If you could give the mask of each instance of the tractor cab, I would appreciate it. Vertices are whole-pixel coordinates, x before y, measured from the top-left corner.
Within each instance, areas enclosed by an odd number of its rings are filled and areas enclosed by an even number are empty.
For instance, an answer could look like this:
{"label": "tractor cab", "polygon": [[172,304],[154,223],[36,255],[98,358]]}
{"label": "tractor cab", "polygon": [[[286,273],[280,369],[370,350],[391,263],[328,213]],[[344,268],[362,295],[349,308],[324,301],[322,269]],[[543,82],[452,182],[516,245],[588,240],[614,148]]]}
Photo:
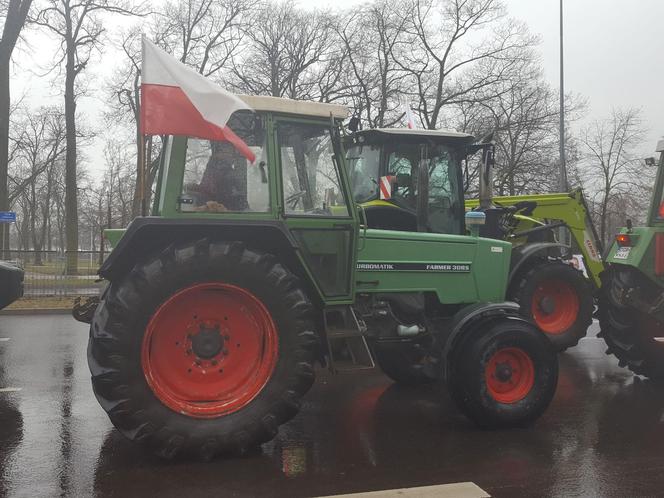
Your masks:
{"label": "tractor cab", "polygon": [[[204,237],[213,232],[215,237],[241,237],[253,245],[266,246],[272,253],[287,254],[291,264],[303,276],[312,276],[312,291],[326,301],[350,301],[353,296],[353,275],[359,223],[350,194],[350,187],[343,167],[339,127],[347,112],[346,106],[293,100],[264,96],[240,96],[254,111],[237,111],[229,118],[228,127],[246,146],[245,150],[228,142],[182,136],[164,136],[158,174],[154,188],[154,199],[151,216],[136,218],[126,230],[108,230],[105,234],[115,248],[100,270],[100,275],[111,277],[124,271],[128,262],[128,245],[136,245],[136,250],[150,251],[153,245],[163,244],[163,235],[152,235],[162,231],[156,225],[167,221],[171,224],[170,237]],[[297,246],[299,250],[296,257],[292,249]]]}
{"label": "tractor cab", "polygon": [[346,139],[347,161],[350,173],[354,200],[363,206],[368,226],[372,228],[452,234],[465,234],[462,161],[468,154],[477,150],[472,148],[474,137],[468,134],[442,130],[370,129],[356,132]]}

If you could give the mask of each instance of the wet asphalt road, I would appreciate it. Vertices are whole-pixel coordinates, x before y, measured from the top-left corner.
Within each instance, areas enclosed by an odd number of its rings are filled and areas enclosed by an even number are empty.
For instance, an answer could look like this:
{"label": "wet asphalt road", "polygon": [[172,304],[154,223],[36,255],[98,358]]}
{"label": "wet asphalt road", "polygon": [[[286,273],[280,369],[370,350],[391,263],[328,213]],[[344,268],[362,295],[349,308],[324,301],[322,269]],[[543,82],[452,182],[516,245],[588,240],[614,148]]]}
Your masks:
{"label": "wet asphalt road", "polygon": [[146,454],[117,434],[92,395],[86,359],[87,329],[65,315],[41,316],[0,316],[0,338],[10,338],[0,342],[0,388],[17,387],[21,392],[0,392],[0,496],[190,496],[312,496],[470,481],[495,496],[664,496],[664,388],[632,376],[604,353],[603,341],[593,338],[583,339],[577,348],[561,356],[561,373],[557,394],[549,410],[532,429],[491,432],[477,430],[458,413],[447,396],[435,387],[399,389],[376,371],[330,376],[322,371],[297,418],[282,428],[277,438],[255,454],[242,458],[220,459],[207,463],[177,462],[168,464]]}

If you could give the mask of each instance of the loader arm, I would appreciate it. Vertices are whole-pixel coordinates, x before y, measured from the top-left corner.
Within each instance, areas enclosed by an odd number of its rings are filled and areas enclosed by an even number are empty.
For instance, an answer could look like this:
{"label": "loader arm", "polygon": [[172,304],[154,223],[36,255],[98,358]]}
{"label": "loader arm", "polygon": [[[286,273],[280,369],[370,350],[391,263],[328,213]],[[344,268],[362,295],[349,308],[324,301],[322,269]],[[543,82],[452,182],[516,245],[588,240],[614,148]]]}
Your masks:
{"label": "loader arm", "polygon": [[[495,197],[492,199],[499,205],[512,205],[518,202],[531,201],[538,203],[529,218],[523,218],[525,224],[527,220],[528,229],[532,224],[532,219],[550,222],[560,220],[568,227],[571,234],[581,251],[589,278],[597,289],[602,285],[599,276],[604,269],[601,244],[598,238],[581,189],[577,189],[567,193],[559,193]],[[479,206],[479,199],[469,199],[465,201],[466,210]],[[517,227],[517,232],[521,231]]]}

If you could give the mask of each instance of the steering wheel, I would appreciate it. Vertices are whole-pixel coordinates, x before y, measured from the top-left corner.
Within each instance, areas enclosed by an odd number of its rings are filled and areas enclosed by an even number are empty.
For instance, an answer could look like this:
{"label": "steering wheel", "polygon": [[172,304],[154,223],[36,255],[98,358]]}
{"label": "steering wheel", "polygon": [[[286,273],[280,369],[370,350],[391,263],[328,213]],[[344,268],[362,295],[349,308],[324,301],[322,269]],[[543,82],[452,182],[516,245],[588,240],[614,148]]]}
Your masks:
{"label": "steering wheel", "polygon": [[289,196],[285,199],[285,203],[292,209],[295,209],[300,199],[304,197],[305,196],[307,192],[303,190],[294,193]]}

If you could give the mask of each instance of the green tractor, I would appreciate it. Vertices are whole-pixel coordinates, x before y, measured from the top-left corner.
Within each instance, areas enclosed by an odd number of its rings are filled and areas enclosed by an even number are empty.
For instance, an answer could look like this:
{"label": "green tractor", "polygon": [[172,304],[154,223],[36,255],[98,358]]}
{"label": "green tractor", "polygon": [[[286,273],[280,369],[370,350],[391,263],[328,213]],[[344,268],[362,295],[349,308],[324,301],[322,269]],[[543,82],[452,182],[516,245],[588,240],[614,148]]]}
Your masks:
{"label": "green tractor", "polygon": [[[445,225],[446,229],[431,232],[367,227],[363,219],[368,210],[355,206],[339,129],[348,112],[344,106],[262,97],[242,97],[255,112],[238,111],[227,125],[252,149],[257,159],[251,165],[227,143],[176,136],[164,138],[152,216],[136,218],[126,230],[110,230],[105,233],[114,248],[98,272],[108,283],[99,301],[76,306],[74,317],[90,323],[88,358],[96,398],[120,432],[166,458],[185,454],[207,459],[222,452],[243,452],[276,436],[279,426],[293,417],[314,380],[317,361],[336,371],[374,366],[371,351],[379,351],[378,361],[388,374],[403,381],[445,380],[451,395],[462,412],[478,425],[486,428],[522,426],[539,418],[553,397],[557,383],[558,361],[549,339],[520,315],[517,304],[504,301],[510,272],[511,243],[477,236],[484,213],[468,214],[471,235],[467,235],[459,179],[461,163],[451,162],[444,168],[458,208],[451,212],[439,210],[441,189],[434,186],[416,209],[417,215]],[[416,179],[423,189],[434,163],[434,155],[423,155]],[[463,136],[459,142],[470,146],[472,138]]]}
{"label": "green tractor", "polygon": [[[555,241],[555,228],[565,225],[580,243],[588,271],[599,282],[598,275],[602,268],[593,227],[581,193],[494,198],[491,193],[493,157],[493,147],[489,136],[478,144],[471,135],[445,130],[369,129],[355,132],[345,139],[354,200],[362,205],[369,227],[387,229],[446,234],[464,234],[466,229],[463,222],[465,210],[469,208],[485,213],[486,222],[480,229],[480,236],[512,242],[513,247],[507,285],[507,298],[520,304],[521,313],[545,332],[558,351],[573,346],[584,336],[591,323],[594,308],[591,284],[580,271],[569,264],[569,246]],[[461,162],[479,152],[483,154],[480,176],[480,200],[463,200]],[[420,161],[431,164],[426,178],[422,180]]]}
{"label": "green tractor", "polygon": [[602,290],[599,303],[599,314],[601,334],[608,346],[607,352],[615,355],[621,364],[636,373],[658,381],[664,380],[664,154],[664,139],[657,144],[657,150],[660,154],[657,177],[646,226],[634,228],[629,220],[626,227],[621,229],[605,261],[607,269],[602,275]]}

